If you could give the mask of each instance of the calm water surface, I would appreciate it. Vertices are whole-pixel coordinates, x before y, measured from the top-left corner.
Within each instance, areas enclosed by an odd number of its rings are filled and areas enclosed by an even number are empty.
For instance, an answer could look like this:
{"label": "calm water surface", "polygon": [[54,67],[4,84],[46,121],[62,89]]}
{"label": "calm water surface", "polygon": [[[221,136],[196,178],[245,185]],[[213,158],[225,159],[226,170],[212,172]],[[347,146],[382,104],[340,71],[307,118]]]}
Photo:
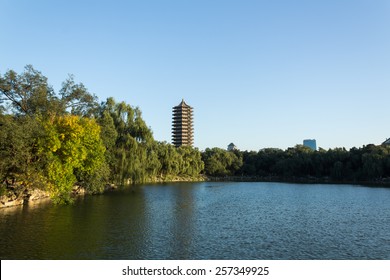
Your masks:
{"label": "calm water surface", "polygon": [[98,196],[87,196],[78,200],[74,206],[54,206],[49,203],[42,203],[21,208],[0,209],[0,259],[390,259],[390,189],[345,185],[317,185],[266,183],[204,183],[149,185]]}

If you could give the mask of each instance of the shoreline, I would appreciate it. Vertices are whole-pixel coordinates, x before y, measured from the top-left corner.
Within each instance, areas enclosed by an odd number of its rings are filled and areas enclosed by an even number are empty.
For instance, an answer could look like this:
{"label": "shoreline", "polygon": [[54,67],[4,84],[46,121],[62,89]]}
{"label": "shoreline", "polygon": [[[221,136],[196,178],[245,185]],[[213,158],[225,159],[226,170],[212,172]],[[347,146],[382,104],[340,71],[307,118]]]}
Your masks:
{"label": "shoreline", "polygon": [[[285,183],[310,184],[347,184],[359,186],[360,185],[370,187],[383,187],[390,188],[390,178],[384,178],[380,180],[363,181],[339,180],[333,180],[330,178],[302,177],[287,177],[269,176],[265,177],[259,176],[225,176],[217,177],[202,175],[200,175],[192,178],[188,177],[174,176],[169,178],[157,177],[136,185],[155,183],[197,182],[262,182]],[[27,189],[19,186],[7,190],[6,193],[0,196],[0,209],[10,208],[32,204],[45,200],[51,201],[50,193],[40,189],[27,190]],[[94,195],[85,192],[84,188],[77,186],[75,186],[72,192],[72,196],[75,197],[86,195]],[[104,194],[116,190],[120,187],[113,184],[107,184],[104,190],[101,194]],[[131,183],[129,187],[134,186]]]}
{"label": "shoreline", "polygon": [[[51,196],[49,192],[38,188],[34,189],[29,189],[23,186],[19,185],[14,185],[14,186],[6,188],[0,196],[0,209],[3,209],[23,206],[29,204],[34,204],[40,201],[45,200],[51,201],[52,200]],[[141,183],[125,185],[127,187],[131,187],[137,185],[152,183],[160,184],[161,183],[188,182],[200,182],[207,181],[207,177],[200,175],[192,177],[186,176],[166,176],[168,177],[160,176],[150,178]],[[74,198],[79,197],[85,195],[100,195],[111,192],[117,190],[120,186],[111,183],[107,183],[102,193],[95,194],[86,192],[84,188],[77,185],[73,187],[71,195]]]}
{"label": "shoreline", "polygon": [[264,182],[287,183],[310,184],[339,184],[343,185],[347,184],[354,185],[374,186],[383,187],[390,187],[390,178],[384,178],[380,180],[334,180],[330,178],[304,177],[290,177],[268,176],[233,176],[215,177],[209,176],[207,181],[216,182],[220,182],[224,181],[229,182]]}

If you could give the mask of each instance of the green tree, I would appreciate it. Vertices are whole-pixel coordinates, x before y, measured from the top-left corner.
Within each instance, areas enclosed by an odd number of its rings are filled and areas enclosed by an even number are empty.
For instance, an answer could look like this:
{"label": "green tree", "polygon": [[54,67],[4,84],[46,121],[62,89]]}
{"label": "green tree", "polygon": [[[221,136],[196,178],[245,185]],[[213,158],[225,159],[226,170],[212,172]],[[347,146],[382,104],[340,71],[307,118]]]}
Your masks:
{"label": "green tree", "polygon": [[107,148],[110,154],[106,154],[106,158],[110,167],[112,180],[118,184],[124,185],[130,183],[138,183],[146,181],[149,177],[156,173],[157,165],[155,159],[157,156],[151,151],[154,141],[151,130],[146,125],[143,119],[139,108],[135,108],[123,102],[117,104],[113,98],[108,98],[106,102],[101,105],[100,116],[98,121],[102,126],[102,133],[103,141]]}
{"label": "green tree", "polygon": [[89,92],[85,86],[81,83],[75,83],[73,75],[69,75],[68,79],[67,79],[62,83],[62,87],[59,93],[60,97],[60,101],[62,111],[70,111],[70,113],[74,115],[85,116],[94,116],[98,114],[99,105],[97,101],[97,97]]}
{"label": "green tree", "polygon": [[243,163],[241,156],[237,156],[234,152],[230,152],[219,148],[214,148],[210,149],[208,147],[202,155],[202,158],[204,162],[205,167],[205,171],[207,175],[216,176],[227,176],[234,175],[241,167]]}
{"label": "green tree", "polygon": [[59,100],[55,94],[53,88],[48,83],[47,78],[43,76],[40,72],[34,69],[31,65],[27,65],[24,72],[19,75],[12,70],[7,71],[4,76],[0,78],[0,101],[6,106],[11,108],[13,112],[19,115],[25,115],[32,116],[41,115],[46,116],[51,114],[60,110],[60,104]]}
{"label": "green tree", "polygon": [[385,168],[385,160],[388,155],[388,150],[381,146],[369,145],[363,148],[364,152],[362,156],[362,164],[363,164],[362,168],[363,174],[366,179],[378,179],[383,177]]}
{"label": "green tree", "polygon": [[204,164],[201,157],[201,152],[200,154],[199,150],[189,146],[182,146],[178,148],[178,154],[180,155],[181,159],[180,174],[190,176],[196,176],[200,174],[204,168]]}
{"label": "green tree", "polygon": [[4,182],[8,185],[16,183],[29,189],[34,188],[42,188],[45,184],[45,178],[42,173],[43,162],[38,156],[38,141],[43,135],[43,129],[39,122],[35,119],[29,116],[16,117],[9,115],[0,115],[0,182]]}
{"label": "green tree", "polygon": [[180,163],[181,161],[180,156],[177,149],[172,145],[165,142],[158,142],[157,145],[157,153],[159,161],[161,165],[160,169],[160,173],[159,171],[161,177],[174,176],[178,175],[180,170]]}
{"label": "green tree", "polygon": [[54,91],[52,87],[48,84],[48,79],[40,72],[35,69],[31,65],[27,65],[23,73],[19,74],[12,70],[7,71],[3,77],[0,77],[0,102],[3,112],[6,107],[10,107],[14,113],[19,115],[40,116],[44,118],[55,115],[63,115],[69,112],[75,115],[86,116],[91,116],[95,114],[98,108],[97,97],[90,93],[82,83],[76,84],[72,75],[64,82],[58,96]]}

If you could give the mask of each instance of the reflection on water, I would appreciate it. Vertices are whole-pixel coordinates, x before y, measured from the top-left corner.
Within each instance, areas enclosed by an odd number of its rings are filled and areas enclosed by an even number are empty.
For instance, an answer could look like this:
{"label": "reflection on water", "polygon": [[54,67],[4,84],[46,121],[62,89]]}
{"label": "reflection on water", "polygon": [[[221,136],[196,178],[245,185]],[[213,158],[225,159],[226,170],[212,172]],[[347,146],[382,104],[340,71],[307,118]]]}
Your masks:
{"label": "reflection on water", "polygon": [[55,206],[49,202],[0,210],[0,259],[7,259],[390,259],[390,189],[343,185],[311,185],[268,183],[212,183],[208,182],[149,185],[98,196],[87,196],[79,198],[73,206]]}

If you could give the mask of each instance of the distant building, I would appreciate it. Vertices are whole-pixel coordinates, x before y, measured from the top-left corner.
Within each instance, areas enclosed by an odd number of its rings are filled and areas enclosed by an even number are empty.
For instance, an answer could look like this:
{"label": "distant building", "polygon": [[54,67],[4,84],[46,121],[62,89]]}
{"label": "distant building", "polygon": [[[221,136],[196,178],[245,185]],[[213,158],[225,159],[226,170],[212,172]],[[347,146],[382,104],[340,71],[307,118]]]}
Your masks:
{"label": "distant building", "polygon": [[390,145],[390,138],[387,138],[389,139],[385,139],[387,140],[383,142],[382,145]]}
{"label": "distant building", "polygon": [[237,150],[237,148],[234,143],[230,143],[227,148],[228,151],[232,151]]}
{"label": "distant building", "polygon": [[184,146],[193,146],[193,108],[185,103],[183,98],[181,103],[177,106],[173,107],[172,135],[172,141],[173,145],[177,147]]}
{"label": "distant building", "polygon": [[305,146],[315,151],[316,149],[317,151],[316,140],[314,139],[306,139],[304,140],[303,141],[303,146]]}

